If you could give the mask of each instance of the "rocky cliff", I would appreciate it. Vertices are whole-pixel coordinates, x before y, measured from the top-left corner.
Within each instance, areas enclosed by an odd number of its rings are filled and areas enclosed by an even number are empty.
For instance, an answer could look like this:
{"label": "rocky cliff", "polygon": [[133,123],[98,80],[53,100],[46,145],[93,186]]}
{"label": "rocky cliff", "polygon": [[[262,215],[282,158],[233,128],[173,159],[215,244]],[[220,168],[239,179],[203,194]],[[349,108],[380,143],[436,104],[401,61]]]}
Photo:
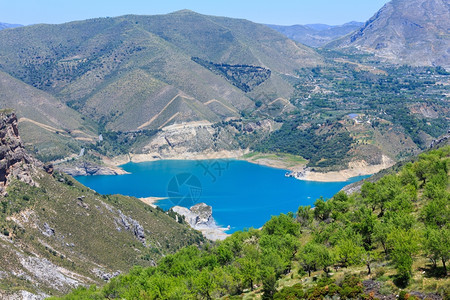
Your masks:
{"label": "rocky cliff", "polygon": [[41,165],[30,156],[25,150],[22,142],[20,138],[17,125],[18,121],[16,115],[13,113],[5,111],[1,111],[0,114],[0,193],[5,194],[8,183],[15,178],[31,185],[35,185],[36,184],[32,178],[32,175],[35,170],[37,165]]}

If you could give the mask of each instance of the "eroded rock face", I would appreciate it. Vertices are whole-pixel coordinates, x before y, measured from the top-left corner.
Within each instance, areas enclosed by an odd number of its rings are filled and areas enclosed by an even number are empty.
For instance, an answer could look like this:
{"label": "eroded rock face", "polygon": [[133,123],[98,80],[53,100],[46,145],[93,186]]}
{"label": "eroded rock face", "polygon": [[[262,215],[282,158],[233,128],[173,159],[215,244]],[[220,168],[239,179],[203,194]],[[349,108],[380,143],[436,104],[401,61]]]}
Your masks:
{"label": "eroded rock face", "polygon": [[191,122],[189,123],[171,125],[164,128],[143,148],[143,153],[158,153],[161,158],[185,154],[190,152],[195,153],[203,153],[215,151],[230,150],[239,149],[239,146],[233,137],[233,133],[229,130],[225,130],[214,127],[210,122]]}
{"label": "eroded rock face", "polygon": [[34,170],[34,166],[39,164],[24,149],[22,142],[18,133],[17,123],[18,123],[16,115],[13,113],[0,113],[0,193],[5,194],[8,183],[12,176],[31,185],[37,184],[33,181],[32,176]]}
{"label": "eroded rock face", "polygon": [[212,216],[212,207],[207,205],[204,203],[200,203],[193,206],[189,209],[184,207],[178,206],[173,206],[172,210],[180,215],[184,216],[186,221],[192,228],[197,229],[203,227],[207,227],[216,226],[216,225]]}

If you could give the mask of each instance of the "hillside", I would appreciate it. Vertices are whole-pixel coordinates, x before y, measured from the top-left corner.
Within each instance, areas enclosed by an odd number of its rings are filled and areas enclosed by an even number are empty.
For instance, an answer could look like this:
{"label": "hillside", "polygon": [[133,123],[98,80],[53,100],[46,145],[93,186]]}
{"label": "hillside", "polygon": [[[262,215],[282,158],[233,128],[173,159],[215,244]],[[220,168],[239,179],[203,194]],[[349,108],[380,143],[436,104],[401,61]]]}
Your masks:
{"label": "hillside", "polygon": [[[268,102],[280,97],[290,98],[294,90],[289,80],[300,66],[314,66],[321,62],[320,56],[312,50],[296,43],[263,25],[256,24],[249,21],[201,15],[190,11],[180,11],[168,15],[146,16],[127,16],[112,18],[95,19],[58,25],[34,25],[0,32],[0,69],[30,85],[47,92],[110,130],[131,131],[141,129],[154,129],[177,122],[206,120],[212,122],[238,116],[240,111],[254,109],[256,101]],[[213,72],[191,59],[195,57],[214,64],[227,64],[235,70],[232,78]],[[250,90],[239,88],[249,80],[255,67],[270,70],[270,74]]]}
{"label": "hillside", "polygon": [[81,148],[87,143],[95,142],[97,138],[97,124],[88,121],[77,112],[67,106],[56,98],[45,92],[24,83],[16,79],[5,73],[0,71],[0,107],[14,109],[18,116],[19,120],[19,127],[23,138],[26,142],[26,148],[39,158],[45,161],[59,159],[70,155],[74,153],[79,153]]}
{"label": "hillside", "polygon": [[448,51],[450,47],[450,3],[445,0],[392,0],[381,9],[359,30],[354,33],[328,45],[327,47],[338,49],[358,49],[372,53],[381,58],[400,65],[406,64],[418,66],[438,66],[449,67],[450,55]]}
{"label": "hillside", "polygon": [[178,222],[160,210],[143,203],[139,199],[117,195],[103,196],[79,184],[71,177],[55,171],[51,165],[44,166],[27,154],[18,135],[16,115],[1,110],[0,115],[0,250],[0,299],[29,297],[33,294],[38,295],[40,299],[45,296],[62,294],[79,285],[101,284],[120,273],[126,272],[134,265],[150,266],[163,256],[185,246],[202,243],[204,239],[200,233],[192,230],[182,220]]}
{"label": "hillside", "polygon": [[298,42],[305,45],[312,47],[321,47],[335,40],[355,31],[364,25],[364,23],[356,22],[350,22],[342,25],[333,26],[324,24],[293,25],[292,26],[270,25],[266,25],[271,28],[283,34],[289,38]]}
{"label": "hillside", "polygon": [[327,201],[321,198],[314,203],[315,208],[300,206],[296,214],[273,216],[260,230],[252,229],[235,233],[223,241],[202,249],[188,247],[164,258],[156,267],[144,268],[139,267],[114,279],[104,287],[78,288],[61,299],[135,299],[139,298],[188,299],[369,299],[448,299],[450,283],[448,268],[450,248],[450,207],[449,178],[450,148],[448,144],[442,148],[424,153],[394,173],[389,174],[374,183],[365,183],[360,192],[350,195],[340,192]]}

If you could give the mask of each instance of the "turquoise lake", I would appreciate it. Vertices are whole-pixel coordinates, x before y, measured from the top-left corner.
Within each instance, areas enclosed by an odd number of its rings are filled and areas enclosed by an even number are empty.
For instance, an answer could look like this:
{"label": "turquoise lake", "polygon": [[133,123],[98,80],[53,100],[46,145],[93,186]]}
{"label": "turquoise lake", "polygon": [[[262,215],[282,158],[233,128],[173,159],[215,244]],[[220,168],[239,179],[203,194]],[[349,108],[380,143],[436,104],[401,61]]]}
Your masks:
{"label": "turquoise lake", "polygon": [[284,177],[286,171],[254,164],[242,160],[214,160],[189,161],[183,160],[164,160],[141,163],[128,163],[121,167],[131,174],[111,176],[79,176],[75,178],[80,182],[101,194],[120,194],[138,197],[168,197],[158,202],[159,206],[166,210],[175,205],[189,207],[197,203],[203,202],[213,207],[213,216],[219,226],[225,227],[230,226],[229,233],[251,227],[259,228],[274,215],[290,212],[296,212],[300,205],[312,205],[318,197],[330,198],[347,184],[366,178],[367,176],[357,177],[345,182],[338,182],[328,183],[305,181]]}

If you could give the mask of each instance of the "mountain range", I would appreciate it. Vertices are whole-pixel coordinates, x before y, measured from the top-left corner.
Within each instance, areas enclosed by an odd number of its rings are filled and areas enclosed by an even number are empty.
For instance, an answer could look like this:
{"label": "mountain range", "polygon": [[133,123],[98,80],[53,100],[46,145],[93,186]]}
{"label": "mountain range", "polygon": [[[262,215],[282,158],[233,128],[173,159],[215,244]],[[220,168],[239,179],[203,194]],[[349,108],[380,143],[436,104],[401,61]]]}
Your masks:
{"label": "mountain range", "polygon": [[[98,122],[102,122],[108,129],[126,131],[149,128],[157,128],[167,124],[169,119],[173,122],[191,121],[200,119],[216,122],[226,117],[237,117],[239,111],[255,109],[255,101],[270,102],[279,97],[289,98],[293,90],[287,79],[294,76],[297,65],[313,66],[321,62],[320,56],[311,49],[293,42],[282,35],[263,26],[248,21],[206,16],[189,11],[180,11],[169,15],[151,16],[128,16],[113,18],[96,19],[59,25],[36,25],[0,32],[0,38],[5,41],[0,46],[0,61],[1,69],[28,84],[45,91]],[[241,81],[250,80],[244,75],[255,76],[251,71],[252,67],[269,69],[272,74],[250,91],[239,89]],[[191,58],[196,57],[213,64],[229,64],[235,74],[231,77],[215,75]]]}
{"label": "mountain range", "polygon": [[353,21],[344,24],[335,26],[323,24],[291,25],[293,26],[270,25],[266,25],[271,28],[285,35],[289,38],[305,45],[312,47],[321,47],[339,38],[355,31],[364,25],[364,23]]}
{"label": "mountain range", "polygon": [[[55,25],[40,24],[0,31],[0,105],[16,109],[26,147],[43,161],[55,161],[78,155],[85,147],[106,157],[133,152],[160,155],[162,151],[177,152],[208,150],[214,151],[227,150],[258,149],[284,149],[263,141],[293,119],[305,125],[293,128],[307,130],[328,122],[345,123],[346,115],[354,111],[371,112],[364,124],[383,115],[387,107],[379,104],[383,100],[367,103],[364,93],[370,90],[373,95],[382,90],[380,97],[390,98],[395,96],[388,89],[407,90],[400,98],[405,118],[413,119],[414,127],[391,113],[386,119],[397,126],[395,140],[403,138],[403,131],[413,139],[406,148],[387,152],[375,140],[377,156],[387,155],[394,160],[425,145],[441,133],[446,124],[446,97],[439,82],[446,82],[445,70],[417,70],[408,72],[380,62],[378,56],[368,55],[363,50],[369,49],[357,45],[361,38],[368,42],[373,37],[394,42],[401,51],[392,55],[392,62],[404,63],[394,55],[417,55],[414,64],[421,64],[421,57],[416,51],[426,51],[427,47],[410,48],[416,35],[412,33],[384,38],[390,32],[403,32],[391,27],[414,21],[422,26],[428,38],[443,30],[448,22],[445,3],[440,0],[414,0],[416,4],[421,3],[424,12],[405,15],[413,1],[395,0],[382,9],[360,29],[320,49],[314,49],[297,42],[267,26],[244,20],[202,15],[188,10],[180,11],[165,15],[147,16],[130,15],[112,18],[100,18]],[[330,37],[344,34],[358,27],[359,23],[351,22],[341,26],[312,24],[301,27]],[[448,44],[448,36],[442,34],[432,47],[434,52],[425,54],[425,65],[445,65],[447,57],[442,47]],[[193,127],[178,128],[170,142],[164,127],[197,121]],[[392,80],[399,73],[409,76],[405,82]],[[99,135],[105,133],[105,142],[108,146],[98,145]],[[411,86],[410,80],[424,86],[421,91]],[[202,138],[201,147],[192,142],[192,137]],[[412,103],[411,99],[427,103]],[[348,39],[353,39],[353,43],[344,43]],[[422,110],[434,112],[420,114]],[[347,159],[351,156],[347,146]],[[277,28],[286,31],[294,28]],[[326,157],[317,157],[318,162]],[[287,149],[294,150],[291,144]]]}
{"label": "mountain range", "polygon": [[22,27],[23,25],[18,24],[14,24],[4,23],[0,22],[0,30],[6,29],[9,28],[13,28]]}
{"label": "mountain range", "polygon": [[[0,297],[42,298],[65,293],[76,286],[100,285],[135,266],[130,277],[121,277],[107,285],[107,290],[88,290],[100,297],[119,297],[115,289],[131,290],[124,279],[143,274],[138,285],[164,290],[165,281],[161,279],[157,285],[142,279],[159,273],[143,268],[162,261],[177,279],[180,272],[188,273],[187,264],[177,263],[170,254],[188,245],[185,263],[198,254],[202,262],[195,267],[206,270],[193,280],[180,283],[198,289],[196,297],[212,298],[208,291],[216,281],[225,287],[237,279],[246,283],[230,293],[225,288],[214,295],[242,294],[254,288],[253,280],[273,283],[274,290],[278,278],[258,278],[276,272],[297,282],[306,278],[302,272],[325,270],[326,276],[304,283],[318,285],[320,290],[308,290],[312,294],[329,297],[336,286],[329,282],[327,269],[334,263],[316,263],[317,257],[340,255],[338,275],[344,277],[351,264],[360,276],[362,260],[349,261],[353,250],[363,251],[368,269],[373,266],[379,282],[369,278],[368,282],[384,295],[402,294],[393,287],[395,258],[413,257],[411,253],[389,252],[389,260],[372,257],[383,252],[394,251],[397,244],[389,245],[391,237],[402,238],[391,226],[408,228],[440,218],[439,211],[447,199],[448,148],[422,157],[416,163],[407,164],[399,176],[391,175],[379,183],[365,185],[360,196],[348,197],[342,193],[330,202],[319,199],[317,209],[303,208],[296,217],[291,214],[272,219],[263,231],[265,237],[256,230],[236,234],[233,239],[211,246],[200,233],[190,228],[180,215],[151,206],[145,200],[118,195],[102,195],[82,185],[61,170],[81,165],[80,169],[98,171],[98,165],[125,163],[135,157],[143,160],[184,156],[192,159],[197,154],[232,155],[256,154],[266,161],[281,154],[307,165],[306,172],[349,171],[374,170],[374,166],[385,168],[418,153],[447,131],[450,125],[449,70],[449,3],[445,0],[392,0],[364,25],[352,22],[336,28],[321,24],[292,27],[270,27],[245,20],[208,16],[185,10],[165,15],[100,18],[55,25],[43,24],[0,30],[0,109],[0,129]],[[425,258],[432,257],[435,267],[439,256],[427,252],[414,267],[414,272],[426,281],[434,269],[425,264]],[[339,283],[349,299],[353,288],[362,290],[362,282],[354,281],[351,289],[346,284],[348,278]],[[219,264],[228,265],[234,259],[233,267],[246,273],[217,273]],[[429,285],[434,294],[449,282],[434,278]],[[258,273],[256,260],[263,260],[269,268]],[[316,243],[309,255],[303,244],[310,240]],[[265,253],[259,246],[260,242],[277,250]],[[370,247],[362,249],[362,233]],[[300,225],[301,221],[305,239],[300,241]],[[448,134],[439,139],[448,143]],[[310,259],[308,269],[301,265]],[[332,235],[337,245],[329,244]],[[138,298],[154,294],[139,294]]]}

